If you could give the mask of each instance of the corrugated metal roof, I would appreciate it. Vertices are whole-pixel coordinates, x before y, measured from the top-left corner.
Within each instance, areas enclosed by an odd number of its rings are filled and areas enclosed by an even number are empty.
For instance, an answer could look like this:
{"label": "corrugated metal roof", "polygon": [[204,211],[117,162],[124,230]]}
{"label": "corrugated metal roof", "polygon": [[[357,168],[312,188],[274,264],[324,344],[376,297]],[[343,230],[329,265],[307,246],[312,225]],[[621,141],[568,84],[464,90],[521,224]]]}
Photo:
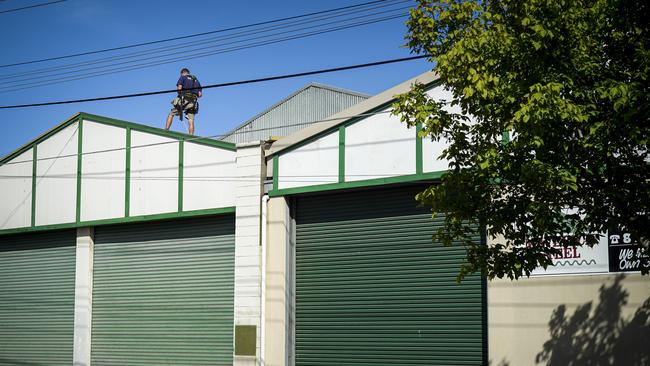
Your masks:
{"label": "corrugated metal roof", "polygon": [[286,136],[310,125],[316,121],[324,119],[349,107],[368,99],[368,95],[344,89],[316,83],[310,83],[242,124],[231,131],[220,140],[236,143],[241,143],[268,139],[272,136]]}

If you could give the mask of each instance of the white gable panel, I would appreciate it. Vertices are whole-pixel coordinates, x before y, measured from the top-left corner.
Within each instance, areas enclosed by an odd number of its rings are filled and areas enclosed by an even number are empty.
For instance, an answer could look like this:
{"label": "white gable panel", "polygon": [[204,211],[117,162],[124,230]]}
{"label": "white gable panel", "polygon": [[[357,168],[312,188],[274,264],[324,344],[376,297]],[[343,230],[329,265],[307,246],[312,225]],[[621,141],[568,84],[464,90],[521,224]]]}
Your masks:
{"label": "white gable panel", "polygon": [[416,174],[416,133],[414,128],[409,128],[396,117],[386,113],[382,113],[370,117],[346,127],[345,160],[345,181],[355,181],[378,178]]}
{"label": "white gable panel", "polygon": [[338,130],[280,156],[279,158],[278,183],[278,188],[281,189],[299,187],[338,182],[338,147],[339,141]]}
{"label": "white gable panel", "polygon": [[[176,140],[138,131],[132,131],[131,142],[130,206],[130,216],[135,216],[174,212],[178,211],[178,178],[179,144]],[[155,145],[142,147],[142,145],[156,144]]]}
{"label": "white gable panel", "polygon": [[[87,221],[123,217],[125,201],[126,139],[126,129],[84,120],[82,142],[82,171],[81,194],[81,221]],[[114,151],[106,151],[104,150],[119,149]]]}
{"label": "white gable panel", "polygon": [[235,166],[236,152],[189,142],[185,142],[184,146],[183,181],[183,211],[235,206],[236,171]]}
{"label": "white gable panel", "polygon": [[[448,159],[440,160],[439,158],[442,152],[448,145],[448,141],[443,138],[437,141],[433,141],[427,137],[423,137],[423,172],[435,172],[448,170]],[[442,85],[433,88],[427,91],[428,96],[435,100],[450,102],[453,97],[451,91],[447,90],[446,91]],[[445,110],[452,113],[461,113],[461,109],[460,106],[452,106],[447,103]]]}
{"label": "white gable panel", "polygon": [[78,135],[78,121],[49,137],[37,145],[37,161],[36,198],[36,225],[44,225],[68,223],[75,222],[76,218],[77,168]]}
{"label": "white gable panel", "polygon": [[33,157],[33,150],[30,149],[0,166],[0,177],[2,177],[2,188],[0,194],[0,229],[7,229],[31,226],[32,179]]}

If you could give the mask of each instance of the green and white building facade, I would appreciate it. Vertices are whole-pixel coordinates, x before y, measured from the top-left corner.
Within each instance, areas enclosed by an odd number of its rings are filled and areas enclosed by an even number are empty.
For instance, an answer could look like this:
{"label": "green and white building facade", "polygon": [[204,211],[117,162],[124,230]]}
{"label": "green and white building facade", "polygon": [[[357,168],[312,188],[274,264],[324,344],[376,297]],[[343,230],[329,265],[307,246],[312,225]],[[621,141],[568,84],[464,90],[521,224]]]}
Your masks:
{"label": "green and white building facade", "polygon": [[[77,114],[0,161],[0,209],[0,365],[480,365],[504,360],[513,364],[532,364],[548,333],[545,328],[554,306],[564,302],[579,304],[612,279],[602,252],[584,253],[590,260],[565,264],[518,283],[485,280],[477,275],[457,284],[454,278],[466,254],[461,246],[444,247],[432,244],[430,237],[440,221],[432,221],[430,212],[416,204],[413,196],[427,184],[435,184],[448,166],[438,158],[446,142],[418,138],[418,128],[408,128],[388,112],[396,94],[406,91],[416,80],[428,86],[431,97],[446,99],[448,94],[431,73],[425,73],[354,105],[279,140],[232,143],[201,138],[84,113]],[[625,285],[630,297],[625,314],[650,293],[649,281],[629,273]],[[475,241],[488,245],[491,240],[477,227]]]}

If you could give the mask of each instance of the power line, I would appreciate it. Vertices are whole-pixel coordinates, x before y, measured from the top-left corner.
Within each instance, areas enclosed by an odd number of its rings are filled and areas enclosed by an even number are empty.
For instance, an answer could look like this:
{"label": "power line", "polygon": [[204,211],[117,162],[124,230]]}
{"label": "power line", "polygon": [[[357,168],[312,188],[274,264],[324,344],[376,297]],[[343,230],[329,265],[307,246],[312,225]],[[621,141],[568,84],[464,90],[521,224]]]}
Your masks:
{"label": "power line", "polygon": [[[37,4],[18,8],[11,9],[0,11],[0,14],[8,13],[13,12],[20,11],[28,9],[46,6],[64,2],[68,0],[56,0],[58,1],[54,1],[46,3]],[[0,67],[4,67],[2,66],[0,66]]]}
{"label": "power line", "polygon": [[[374,18],[369,21],[359,21],[365,18],[391,13],[397,18],[403,13],[394,13],[409,8],[401,6],[401,8],[361,15],[357,13],[343,14],[343,16],[354,15],[354,18],[340,19],[297,29],[291,29],[279,32],[264,32],[260,30],[241,32],[230,36],[214,38],[208,41],[202,41],[192,45],[183,45],[183,56],[178,57],[178,46],[166,47],[160,47],[153,50],[141,51],[126,55],[116,56],[101,60],[89,61],[68,66],[62,66],[58,69],[54,68],[46,69],[32,73],[5,74],[0,77],[6,80],[20,78],[21,85],[30,86],[37,86],[41,84],[59,80],[64,81],[78,80],[83,77],[115,72],[128,71],[121,68],[106,69],[120,65],[125,65],[143,61],[150,61],[157,58],[160,60],[139,65],[154,66],[167,61],[175,61],[208,56],[218,53],[232,52],[240,49],[263,46],[274,42],[301,38],[365,25],[390,19],[393,17]],[[323,28],[313,32],[295,33],[339,23],[345,23],[351,21],[357,22],[337,27]],[[272,31],[283,28],[293,27],[297,25],[312,22],[310,20],[288,25],[269,27]],[[247,43],[240,47],[240,43],[265,39],[275,36],[281,36],[289,33],[288,37],[275,38],[257,43]],[[191,53],[215,48],[229,45],[237,45],[233,47],[218,49],[214,52],[195,54]],[[217,40],[222,41],[243,37],[249,37],[243,39],[226,42],[212,42]],[[60,76],[73,74],[74,79],[69,77],[55,78]],[[176,57],[161,60],[159,58],[173,55]],[[12,91],[21,89],[7,87],[3,89]],[[334,15],[324,19],[340,17],[342,15]],[[210,45],[198,47],[197,46],[208,43]],[[74,74],[82,74],[78,77],[74,77]],[[83,68],[77,66],[92,66]],[[110,61],[128,60],[119,62]],[[82,72],[93,71],[86,74]]]}
{"label": "power line", "polygon": [[[280,24],[276,24],[260,28],[247,30],[229,34],[229,35],[213,37],[191,43],[191,47],[204,44],[208,44],[212,42],[237,38],[253,34],[258,35],[263,31],[287,28],[323,20],[357,14],[372,10],[389,7],[407,2],[411,2],[413,0],[399,0],[386,4],[380,4],[365,8],[340,10],[329,13],[303,19],[294,20]],[[19,78],[24,81],[23,76],[39,74],[45,74],[60,70],[64,70],[77,67],[110,62],[111,61],[132,58],[137,56],[158,53],[171,50],[177,51],[179,47],[188,46],[184,43],[153,48],[142,51],[138,51],[116,56],[105,57],[97,59],[69,64],[32,70],[25,72],[6,74],[0,75],[1,79],[12,79]],[[390,9],[394,11],[399,9]]]}
{"label": "power line", "polygon": [[65,77],[31,84],[27,84],[23,87],[8,87],[0,91],[0,93],[4,93],[21,90],[85,79],[106,75],[119,73],[172,63],[179,61],[204,57],[264,46],[296,39],[309,37],[370,24],[386,21],[403,17],[403,15],[397,15],[353,24],[344,26],[335,27],[317,31],[300,34],[272,40],[246,44],[242,46],[237,46],[219,50],[200,53],[190,56],[185,56],[170,58],[158,61],[149,62],[133,65],[126,68],[119,67],[112,69],[90,73],[71,78]]}
{"label": "power line", "polygon": [[[247,28],[289,20],[304,17],[326,13],[338,10],[354,8],[387,1],[390,0],[377,0],[368,2],[331,9],[288,17],[266,21],[244,25],[204,32],[181,36],[146,42],[139,43],[116,47],[97,50],[59,56],[40,59],[20,62],[9,64],[0,65],[0,68],[3,68],[16,66],[70,58],[120,50],[149,45],[202,36],[212,34]],[[60,0],[55,2],[67,1],[65,0]]]}
{"label": "power line", "polygon": [[[429,57],[427,54],[380,61],[339,67],[333,68],[316,70],[298,73],[288,74],[268,77],[238,81],[207,85],[202,88],[204,89],[219,88],[238,85],[257,83],[320,74],[336,72],[355,69],[371,67],[388,64],[410,61]],[[177,93],[177,89],[166,90],[118,95],[102,97],[79,99],[59,101],[0,106],[0,109],[11,109],[54,105],[71,104],[120,99],[130,98],[164,94]]]}
{"label": "power line", "polygon": [[[249,43],[241,45],[204,52],[186,56],[174,57],[152,61],[150,57],[128,61],[119,62],[112,65],[96,66],[84,69],[64,72],[63,73],[31,78],[32,80],[37,80],[30,83],[22,83],[20,87],[7,87],[0,90],[3,93],[21,90],[84,79],[105,75],[124,72],[139,69],[186,60],[226,53],[278,43],[296,39],[310,37],[385,21],[404,17],[406,14],[397,14],[344,25],[291,35],[264,41]],[[298,30],[291,30],[273,34],[250,38],[243,41],[252,41],[282,34],[295,32]],[[191,49],[188,51],[199,51],[230,44],[236,44],[242,41],[234,41],[195,49]],[[94,69],[105,69],[71,77],[56,77],[58,76],[93,70]],[[345,19],[309,27],[302,29],[317,28],[325,25],[351,21],[351,19]],[[125,67],[114,67],[118,65],[130,64],[140,61],[146,61],[143,63],[132,65]],[[355,19],[361,19],[369,15],[358,17]],[[30,80],[30,78],[26,78],[20,81]],[[166,57],[164,55],[154,57]],[[106,69],[108,66],[113,68]],[[47,79],[53,77],[55,79]]]}

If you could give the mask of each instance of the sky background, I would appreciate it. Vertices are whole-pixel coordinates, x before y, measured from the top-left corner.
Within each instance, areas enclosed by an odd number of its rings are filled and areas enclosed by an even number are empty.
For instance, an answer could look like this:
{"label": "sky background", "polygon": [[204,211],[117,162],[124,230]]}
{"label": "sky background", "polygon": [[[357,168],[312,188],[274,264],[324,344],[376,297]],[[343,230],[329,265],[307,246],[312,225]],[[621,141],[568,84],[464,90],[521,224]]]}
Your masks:
{"label": "sky background", "polygon": [[[47,2],[47,0],[8,0],[0,2],[0,27],[3,43],[0,65],[115,47],[254,23],[367,2],[368,0],[307,1],[290,0],[278,1],[171,1],[71,0],[47,6],[6,13],[1,11]],[[70,80],[74,74],[60,76],[67,81],[57,84],[13,91],[29,83],[36,70],[86,61],[174,44],[184,43],[171,49],[169,58],[189,56],[192,43],[204,38],[37,64],[1,68],[0,105],[20,104],[173,89],[181,67],[188,67],[204,85],[356,64],[410,56],[410,51],[403,47],[407,9],[404,17],[345,30],[253,48],[80,80]],[[196,134],[205,136],[225,133],[310,82],[317,82],[371,94],[375,94],[432,68],[424,59],[383,66],[255,84],[205,90],[196,122]],[[135,122],[162,128],[174,94],[79,104],[0,110],[0,156],[6,155],[79,111]],[[184,132],[186,127],[176,118],[171,129]],[[404,3],[382,10],[393,9],[414,4]],[[77,71],[78,67],[64,71]]]}

